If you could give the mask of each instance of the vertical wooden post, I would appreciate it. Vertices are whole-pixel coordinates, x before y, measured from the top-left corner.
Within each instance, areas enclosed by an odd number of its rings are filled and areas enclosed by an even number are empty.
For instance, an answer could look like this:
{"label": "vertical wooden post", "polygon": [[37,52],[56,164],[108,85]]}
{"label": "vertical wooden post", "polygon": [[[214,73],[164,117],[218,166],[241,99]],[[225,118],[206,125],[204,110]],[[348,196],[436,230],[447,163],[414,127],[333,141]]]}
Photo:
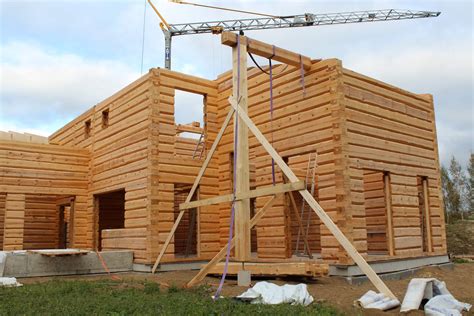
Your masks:
{"label": "vertical wooden post", "polygon": [[3,249],[7,251],[8,250],[22,250],[23,248],[25,205],[25,194],[19,194],[7,193],[6,196],[5,213],[4,226],[4,230]]}
{"label": "vertical wooden post", "polygon": [[[249,162],[248,127],[237,114],[234,126],[234,136],[237,131],[236,165],[236,171],[234,176],[236,176],[235,189],[236,194],[250,191]],[[235,235],[238,236],[235,245],[235,259],[241,261],[246,261],[250,259],[251,255],[250,211],[250,199],[245,199],[235,202]],[[238,100],[241,110],[247,114],[248,110],[247,95],[248,97],[247,74],[247,48],[246,43],[242,43],[233,47],[232,51],[233,57],[233,94],[236,100]]]}
{"label": "vertical wooden post", "polygon": [[94,250],[98,251],[99,250],[101,249],[100,240],[100,229],[99,220],[100,213],[99,215],[100,207],[99,202],[100,200],[98,196],[93,195],[93,217],[94,221],[93,225],[94,229],[93,233],[94,239],[93,241],[94,245]]}
{"label": "vertical wooden post", "polygon": [[[424,203],[425,211],[424,217],[427,243],[427,250],[428,252],[432,252],[433,250],[432,246],[431,227],[430,209],[429,204],[428,180],[426,178],[422,178],[423,194]],[[422,234],[424,233],[423,231]]]}
{"label": "vertical wooden post", "polygon": [[384,181],[385,195],[386,213],[387,223],[387,240],[389,253],[390,257],[395,255],[394,243],[393,228],[393,218],[391,200],[391,198],[390,177],[388,173],[384,173],[383,177]]}
{"label": "vertical wooden post", "polygon": [[68,228],[69,232],[68,236],[69,240],[67,248],[74,248],[74,232],[75,212],[75,203],[76,201],[74,196],[71,200],[70,206],[69,219]]}

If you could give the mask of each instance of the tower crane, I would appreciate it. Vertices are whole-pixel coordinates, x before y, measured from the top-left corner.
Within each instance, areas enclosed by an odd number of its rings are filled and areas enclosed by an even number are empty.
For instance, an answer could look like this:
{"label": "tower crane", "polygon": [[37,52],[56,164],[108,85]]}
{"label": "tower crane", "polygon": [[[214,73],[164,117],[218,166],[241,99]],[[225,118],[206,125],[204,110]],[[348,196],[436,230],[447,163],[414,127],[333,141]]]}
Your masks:
{"label": "tower crane", "polygon": [[392,9],[329,13],[317,14],[307,13],[296,15],[280,16],[276,16],[248,11],[229,9],[175,0],[171,0],[171,2],[186,4],[216,9],[238,12],[255,15],[259,15],[262,17],[240,19],[174,24],[168,24],[164,18],[150,0],[148,2],[160,19],[160,26],[164,34],[165,42],[165,69],[171,69],[171,56],[172,38],[176,36],[208,33],[215,34],[220,34],[225,31],[238,31],[276,29],[315,26],[331,25],[368,22],[376,22],[425,18],[438,17],[442,12],[428,11],[402,10]]}

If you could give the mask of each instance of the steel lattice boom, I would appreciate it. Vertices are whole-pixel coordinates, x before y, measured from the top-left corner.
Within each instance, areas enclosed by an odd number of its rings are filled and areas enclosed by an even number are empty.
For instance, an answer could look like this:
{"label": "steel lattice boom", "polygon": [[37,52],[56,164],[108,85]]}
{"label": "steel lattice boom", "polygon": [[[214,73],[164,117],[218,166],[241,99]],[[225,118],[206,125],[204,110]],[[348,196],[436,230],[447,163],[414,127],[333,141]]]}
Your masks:
{"label": "steel lattice boom", "polygon": [[264,17],[243,19],[216,21],[201,22],[177,24],[167,24],[153,5],[156,12],[165,23],[160,24],[165,36],[165,68],[171,69],[171,41],[173,36],[208,33],[219,34],[225,31],[238,31],[257,30],[300,27],[329,25],[353,23],[372,22],[400,20],[435,17],[439,16],[442,12],[388,9],[384,10],[359,11],[336,13],[318,14],[304,13],[306,14],[296,15],[276,17]]}
{"label": "steel lattice boom", "polygon": [[298,27],[327,25],[353,23],[370,22],[436,17],[439,16],[441,12],[402,10],[388,9],[386,10],[360,11],[339,13],[317,14],[306,13],[299,15],[285,16],[272,18],[270,17],[217,21],[201,22],[178,24],[169,24],[171,36],[207,33],[220,33],[224,31],[238,31]]}

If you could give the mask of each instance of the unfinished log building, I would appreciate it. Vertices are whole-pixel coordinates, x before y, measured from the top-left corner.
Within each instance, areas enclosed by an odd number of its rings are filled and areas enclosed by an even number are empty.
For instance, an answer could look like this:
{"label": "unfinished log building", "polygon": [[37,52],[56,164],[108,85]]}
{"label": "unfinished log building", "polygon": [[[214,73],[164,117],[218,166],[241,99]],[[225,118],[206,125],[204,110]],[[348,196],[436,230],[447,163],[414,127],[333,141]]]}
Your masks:
{"label": "unfinished log building", "polygon": [[[151,69],[149,73],[84,113],[49,137],[49,145],[7,140],[0,140],[0,242],[4,250],[75,247],[106,250],[133,249],[135,263],[152,265],[179,212],[178,206],[186,197],[203,161],[229,109],[228,98],[232,93],[232,73],[224,73],[215,80],[208,80],[163,69]],[[301,180],[306,180],[316,199],[359,251],[370,261],[442,255],[446,254],[446,244],[443,207],[440,185],[438,151],[432,96],[411,93],[344,68],[338,59],[314,60],[301,81],[299,69],[282,65],[274,66],[272,120],[269,107],[269,77],[258,69],[250,69],[248,77],[249,115]],[[252,231],[252,251],[259,260],[288,259],[303,252],[302,234],[307,234],[311,251],[326,262],[352,264],[343,249],[310,209],[304,207],[301,197],[296,200],[305,229],[299,229],[287,200],[281,197]],[[211,259],[227,242],[230,202],[218,205],[204,206],[186,213],[162,262],[193,261]],[[232,192],[233,125],[230,124],[200,184],[196,198],[202,199]],[[202,156],[195,155],[198,140],[181,136],[180,132],[200,130],[196,125],[176,125],[174,99],[175,89],[202,95],[204,111],[204,150]],[[250,143],[251,169],[251,187],[256,188],[272,184],[271,159],[251,134]],[[260,197],[252,200],[251,209],[260,208],[268,198]],[[276,182],[285,181],[276,167]]]}

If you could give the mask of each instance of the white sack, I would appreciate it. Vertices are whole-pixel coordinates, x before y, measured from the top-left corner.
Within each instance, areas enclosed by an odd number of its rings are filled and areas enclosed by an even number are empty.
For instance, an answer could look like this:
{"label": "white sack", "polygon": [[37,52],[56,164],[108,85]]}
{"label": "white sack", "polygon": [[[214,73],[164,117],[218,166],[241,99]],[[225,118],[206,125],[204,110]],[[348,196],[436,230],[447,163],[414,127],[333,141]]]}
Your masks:
{"label": "white sack", "polygon": [[463,311],[469,311],[472,305],[465,303],[460,302],[454,298],[450,293],[445,295],[438,295],[430,299],[424,307],[425,315],[430,316],[442,316],[446,315],[453,316],[461,316]]}
{"label": "white sack", "polygon": [[396,307],[400,305],[400,303],[397,299],[393,299],[387,296],[382,293],[377,293],[371,290],[370,290],[362,296],[357,302],[361,306],[364,308],[369,309],[388,310]]}
{"label": "white sack", "polygon": [[447,289],[445,282],[440,281],[434,278],[413,278],[409,284],[401,308],[400,312],[408,312],[412,310],[418,310],[423,299],[427,299],[429,300],[425,306],[425,314],[431,316],[454,315],[461,315],[461,311],[464,310],[468,311],[471,307],[471,305],[457,301],[450,293]]}
{"label": "white sack", "polygon": [[0,277],[4,276],[3,275],[6,261],[6,252],[2,251],[0,251]]}
{"label": "white sack", "polygon": [[0,277],[0,288],[1,286],[6,287],[15,287],[22,286],[22,284],[18,283],[16,279],[17,278],[11,277]]}
{"label": "white sack", "polygon": [[290,285],[286,284],[282,286],[263,281],[257,283],[251,288],[237,297],[238,299],[251,300],[251,303],[258,304],[276,304],[289,303],[293,305],[300,304],[306,306],[312,303],[314,299],[307,290],[306,284]]}

